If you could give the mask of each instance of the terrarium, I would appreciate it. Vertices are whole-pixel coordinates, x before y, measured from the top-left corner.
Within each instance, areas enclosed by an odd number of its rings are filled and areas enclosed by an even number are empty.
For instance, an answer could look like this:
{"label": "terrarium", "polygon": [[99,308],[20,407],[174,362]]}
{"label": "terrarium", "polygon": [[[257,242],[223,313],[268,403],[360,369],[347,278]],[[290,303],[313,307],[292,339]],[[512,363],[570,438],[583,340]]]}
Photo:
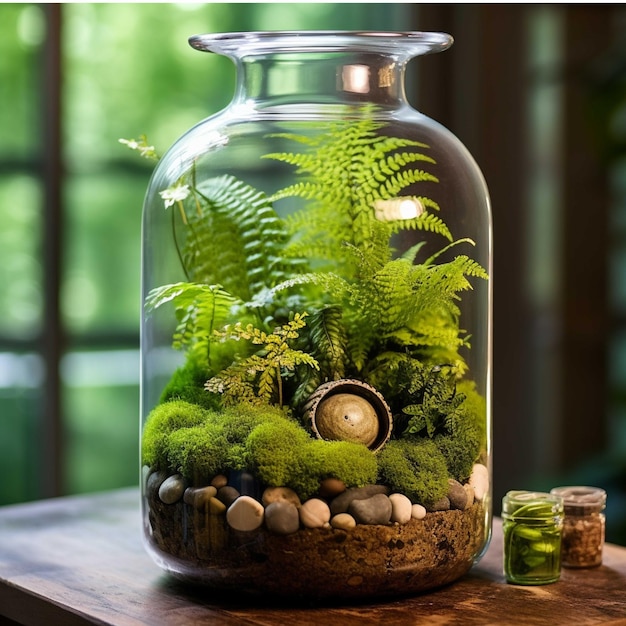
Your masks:
{"label": "terrarium", "polygon": [[[174,576],[222,590],[319,598],[355,598],[415,593],[446,584],[465,574],[486,549],[491,527],[491,226],[488,194],[481,172],[463,145],[444,127],[413,109],[406,100],[403,75],[410,58],[448,48],[453,38],[442,33],[299,32],[255,32],[193,36],[193,48],[229,56],[236,64],[237,86],[231,105],[188,131],[159,159],[147,192],[143,215],[141,452],[144,542],[155,561]],[[151,154],[150,146],[136,142],[133,146]]]}

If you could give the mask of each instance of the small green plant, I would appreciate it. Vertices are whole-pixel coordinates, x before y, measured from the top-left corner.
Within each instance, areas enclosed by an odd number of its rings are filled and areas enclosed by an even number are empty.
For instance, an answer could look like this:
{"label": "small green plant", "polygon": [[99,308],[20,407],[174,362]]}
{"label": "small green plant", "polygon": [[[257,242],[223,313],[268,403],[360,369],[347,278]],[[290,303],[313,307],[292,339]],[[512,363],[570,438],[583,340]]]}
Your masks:
{"label": "small green plant", "polygon": [[244,400],[253,403],[272,404],[276,396],[278,406],[283,406],[283,376],[285,371],[293,371],[298,365],[305,365],[319,370],[318,362],[310,355],[302,351],[291,348],[289,344],[299,336],[298,331],[305,326],[304,314],[295,313],[293,320],[282,326],[276,328],[269,334],[249,324],[244,328],[240,322],[232,326],[226,325],[222,331],[215,331],[215,335],[221,340],[247,340],[253,344],[263,346],[263,350],[236,362],[206,382],[205,387],[208,391],[223,394],[224,405],[232,405]]}

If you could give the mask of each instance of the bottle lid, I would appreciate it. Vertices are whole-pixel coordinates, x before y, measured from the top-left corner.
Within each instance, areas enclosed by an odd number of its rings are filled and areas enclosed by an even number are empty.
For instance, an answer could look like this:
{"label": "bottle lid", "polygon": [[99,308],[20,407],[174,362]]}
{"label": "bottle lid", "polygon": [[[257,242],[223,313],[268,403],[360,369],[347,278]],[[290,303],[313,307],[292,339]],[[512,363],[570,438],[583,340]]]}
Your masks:
{"label": "bottle lid", "polygon": [[549,493],[519,490],[514,490],[509,492],[503,497],[502,508],[502,514],[511,518],[517,519],[534,520],[548,520],[563,513],[563,499],[560,495]]}
{"label": "bottle lid", "polygon": [[550,493],[563,497],[565,514],[574,515],[588,515],[602,511],[605,507],[606,503],[606,491],[600,488],[587,486],[565,486],[552,489]]}

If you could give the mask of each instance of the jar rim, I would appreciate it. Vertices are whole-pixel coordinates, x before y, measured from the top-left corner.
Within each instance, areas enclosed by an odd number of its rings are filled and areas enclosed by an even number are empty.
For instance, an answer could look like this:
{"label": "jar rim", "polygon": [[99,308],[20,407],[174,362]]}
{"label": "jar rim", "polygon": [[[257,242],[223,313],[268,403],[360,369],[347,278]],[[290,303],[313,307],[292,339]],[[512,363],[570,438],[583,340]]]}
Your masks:
{"label": "jar rim", "polygon": [[514,519],[520,518],[529,521],[535,520],[536,521],[545,520],[554,515],[558,516],[562,514],[564,507],[563,499],[560,495],[544,492],[522,490],[513,490],[506,493],[503,499],[502,506],[502,513],[503,517],[508,516]]}
{"label": "jar rim", "polygon": [[606,501],[606,493],[604,489],[596,487],[584,486],[565,486],[553,488],[550,493],[563,497],[566,512],[573,512],[574,509],[589,512],[600,511],[605,507]]}
{"label": "jar rim", "polygon": [[199,34],[189,37],[189,44],[197,50],[220,54],[234,58],[240,58],[254,53],[285,52],[379,52],[406,58],[438,52],[448,49],[453,43],[453,37],[447,33],[432,31],[358,31],[336,30],[304,30],[300,31],[247,31]]}

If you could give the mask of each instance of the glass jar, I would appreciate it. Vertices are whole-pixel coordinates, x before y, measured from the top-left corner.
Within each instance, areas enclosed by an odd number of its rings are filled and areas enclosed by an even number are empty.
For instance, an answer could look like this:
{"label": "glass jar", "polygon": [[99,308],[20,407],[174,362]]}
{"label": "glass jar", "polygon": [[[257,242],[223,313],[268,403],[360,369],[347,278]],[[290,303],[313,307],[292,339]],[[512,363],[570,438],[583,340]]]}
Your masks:
{"label": "glass jar", "polygon": [[564,519],[561,556],[563,567],[582,568],[599,566],[602,562],[602,556],[605,537],[605,516],[603,512],[606,504],[606,492],[600,488],[584,486],[568,486],[551,489],[551,493],[562,497],[564,501]]}
{"label": "glass jar", "polygon": [[508,491],[503,500],[502,513],[504,540],[504,572],[508,582],[526,585],[539,585],[555,582],[560,578],[561,562],[560,556],[561,548],[561,535],[563,524],[563,500],[560,496],[537,492],[521,491]]}
{"label": "glass jar", "polygon": [[191,46],[230,57],[237,67],[237,89],[230,107],[192,128],[161,157],[147,190],[143,219],[142,409],[143,518],[147,550],[164,569],[185,580],[242,592],[341,599],[406,594],[444,585],[465,574],[486,549],[491,527],[491,216],[486,183],[470,154],[448,130],[408,106],[404,89],[404,71],[411,57],[447,49],[453,39],[441,33],[273,32],[194,36]]}

